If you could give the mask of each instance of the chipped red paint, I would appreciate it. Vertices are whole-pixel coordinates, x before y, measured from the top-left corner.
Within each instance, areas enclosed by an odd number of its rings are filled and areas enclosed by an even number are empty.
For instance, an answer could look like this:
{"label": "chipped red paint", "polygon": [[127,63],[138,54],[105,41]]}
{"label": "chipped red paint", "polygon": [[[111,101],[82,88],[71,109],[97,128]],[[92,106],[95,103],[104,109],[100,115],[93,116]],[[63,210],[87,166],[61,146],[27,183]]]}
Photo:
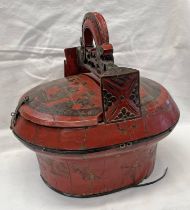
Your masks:
{"label": "chipped red paint", "polygon": [[[20,101],[13,118],[11,127],[15,135],[27,146],[36,152],[40,167],[42,177],[47,184],[57,191],[71,196],[84,197],[103,194],[131,186],[137,184],[150,175],[153,169],[155,160],[157,142],[169,134],[176,124],[179,118],[179,111],[177,106],[165,88],[159,84],[151,80],[144,78],[140,78],[138,70],[118,67],[114,63],[112,46],[109,42],[109,38],[106,24],[104,18],[98,13],[88,13],[85,17],[83,23],[81,43],[81,47],[65,49],[65,78],[46,83],[36,87],[24,94]],[[96,47],[92,44],[95,39]]]}

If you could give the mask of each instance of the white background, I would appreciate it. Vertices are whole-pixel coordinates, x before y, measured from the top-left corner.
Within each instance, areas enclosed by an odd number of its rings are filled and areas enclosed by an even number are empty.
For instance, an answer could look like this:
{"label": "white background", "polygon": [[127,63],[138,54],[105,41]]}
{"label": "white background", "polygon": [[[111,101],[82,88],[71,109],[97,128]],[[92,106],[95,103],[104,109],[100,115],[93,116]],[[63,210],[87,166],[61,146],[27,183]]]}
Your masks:
{"label": "white background", "polygon": [[[141,210],[145,209],[164,210],[190,210],[190,204],[190,138],[190,68],[190,0],[111,0],[107,1],[61,0],[0,0],[0,209],[5,210],[26,209],[30,210],[67,209],[87,209],[118,210],[125,209]],[[14,111],[20,96],[29,89],[44,82],[63,77],[64,68],[63,64],[64,58],[64,48],[78,46],[81,33],[81,25],[84,14],[89,11],[96,11],[102,13],[107,22],[110,36],[110,42],[114,47],[115,63],[119,65],[139,69],[142,76],[148,77],[161,83],[167,88],[180,108],[181,116],[179,123],[173,133],[160,143],[158,148],[156,169],[150,180],[161,175],[166,165],[170,168],[167,175],[161,182],[146,187],[130,189],[102,197],[83,199],[69,198],[58,194],[48,188],[41,180],[35,155],[14,138],[9,129],[11,111]]]}

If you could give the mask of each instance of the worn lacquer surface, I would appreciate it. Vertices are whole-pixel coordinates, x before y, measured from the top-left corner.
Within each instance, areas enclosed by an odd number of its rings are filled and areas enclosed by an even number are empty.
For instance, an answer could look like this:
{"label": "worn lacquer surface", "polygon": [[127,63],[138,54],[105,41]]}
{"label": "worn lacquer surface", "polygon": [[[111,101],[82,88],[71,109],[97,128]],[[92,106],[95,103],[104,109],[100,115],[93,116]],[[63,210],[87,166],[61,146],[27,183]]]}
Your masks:
{"label": "worn lacquer surface", "polygon": [[102,193],[109,192],[128,186],[137,184],[150,175],[153,169],[155,160],[156,150],[156,143],[145,145],[132,149],[119,149],[111,150],[108,152],[101,152],[97,154],[75,155],[58,156],[56,155],[40,153],[37,153],[37,157],[39,162],[41,171],[41,175],[46,182],[52,187],[59,191],[69,195],[78,196],[88,196]]}
{"label": "worn lacquer surface", "polygon": [[[142,78],[140,83],[141,85],[140,97],[141,103],[142,117],[131,120],[125,120],[120,122],[107,124],[99,123],[93,126],[79,127],[64,128],[60,127],[41,126],[22,117],[22,111],[21,113],[14,128],[14,132],[23,139],[30,143],[56,149],[68,149],[72,150],[94,148],[117,144],[129,141],[133,141],[139,139],[159,134],[165,131],[171,127],[177,122],[179,116],[179,112],[174,102],[166,90],[161,86],[159,84],[147,79]],[[28,111],[27,106],[31,109],[30,104],[22,107],[23,114],[25,110]],[[52,118],[48,118],[48,122],[55,123],[53,116]],[[42,112],[48,111],[48,115],[52,109],[43,109]],[[101,104],[97,103],[97,107],[101,110]],[[63,115],[57,115],[63,118],[68,117]],[[56,108],[57,111],[56,103],[51,106]],[[34,111],[31,116],[34,116]],[[80,120],[80,115],[78,117]],[[63,110],[61,106],[61,110]],[[38,122],[39,118],[37,118]]]}

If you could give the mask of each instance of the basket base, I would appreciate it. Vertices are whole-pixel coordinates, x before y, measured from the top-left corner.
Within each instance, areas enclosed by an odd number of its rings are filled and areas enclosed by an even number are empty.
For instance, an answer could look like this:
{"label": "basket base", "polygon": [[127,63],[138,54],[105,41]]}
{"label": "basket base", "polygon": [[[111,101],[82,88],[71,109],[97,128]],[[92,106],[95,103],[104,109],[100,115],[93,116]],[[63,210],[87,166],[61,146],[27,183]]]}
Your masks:
{"label": "basket base", "polygon": [[163,175],[157,179],[153,181],[141,184],[128,186],[117,189],[107,192],[93,194],[84,196],[78,195],[76,195],[65,193],[56,189],[48,184],[48,182],[40,175],[44,183],[51,189],[60,194],[70,197],[81,198],[85,198],[96,197],[105,195],[110,194],[124,190],[129,188],[136,187],[140,187],[150,185],[155,183],[159,181],[164,178],[167,172],[168,168],[166,168]]}
{"label": "basket base", "polygon": [[99,193],[92,194],[88,195],[77,195],[73,194],[65,193],[59,190],[58,190],[49,184],[42,176],[41,174],[40,176],[43,181],[49,188],[58,193],[65,196],[77,198],[86,198],[95,197],[102,196],[110,194],[124,190],[129,188],[139,186],[137,185],[133,185],[121,187],[122,188],[112,190],[110,191]]}
{"label": "basket base", "polygon": [[153,142],[151,143],[139,146],[133,146],[130,148],[112,149],[108,151],[81,155],[64,155],[42,152],[37,152],[37,156],[40,168],[42,180],[52,189],[64,195],[75,197],[92,197],[109,194],[115,192],[134,186],[136,186],[145,179],[149,177],[153,170],[155,162],[157,142]]}

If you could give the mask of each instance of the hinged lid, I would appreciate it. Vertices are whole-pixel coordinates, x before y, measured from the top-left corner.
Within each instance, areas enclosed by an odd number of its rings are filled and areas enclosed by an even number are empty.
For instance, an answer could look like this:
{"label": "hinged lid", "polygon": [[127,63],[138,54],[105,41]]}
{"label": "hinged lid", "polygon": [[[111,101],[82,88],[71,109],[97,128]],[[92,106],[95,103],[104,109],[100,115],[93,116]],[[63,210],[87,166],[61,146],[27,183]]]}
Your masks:
{"label": "hinged lid", "polygon": [[78,75],[61,79],[55,80],[51,82],[37,86],[25,94],[29,99],[28,103],[23,104],[20,108],[20,114],[26,119],[38,124],[49,126],[62,127],[72,127],[88,126],[97,124],[100,116],[102,112],[101,101],[101,92],[99,87],[97,83],[87,75],[83,74]]}

